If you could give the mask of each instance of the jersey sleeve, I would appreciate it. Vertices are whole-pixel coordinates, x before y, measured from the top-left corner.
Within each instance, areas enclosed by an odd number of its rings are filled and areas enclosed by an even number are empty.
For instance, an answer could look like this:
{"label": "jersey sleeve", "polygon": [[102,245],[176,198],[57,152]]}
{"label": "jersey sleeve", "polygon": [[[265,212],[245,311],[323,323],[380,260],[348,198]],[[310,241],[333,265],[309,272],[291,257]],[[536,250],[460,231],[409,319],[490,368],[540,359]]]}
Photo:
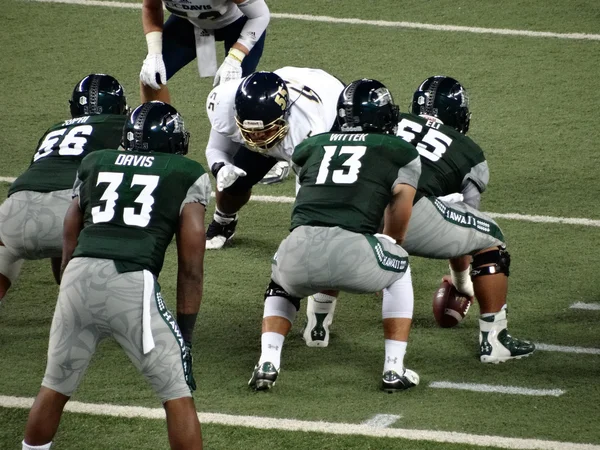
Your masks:
{"label": "jersey sleeve", "polygon": [[462,187],[471,182],[476,186],[480,193],[484,192],[489,182],[489,168],[486,160],[480,163],[473,166],[468,174],[464,178],[462,183]]}
{"label": "jersey sleeve", "polygon": [[198,177],[188,190],[184,199],[180,207],[179,213],[180,215],[185,205],[189,203],[200,203],[206,207],[209,203],[211,195],[211,190],[212,190],[208,174],[204,173],[199,177]]}
{"label": "jersey sleeve", "polygon": [[412,160],[403,166],[398,169],[397,177],[392,186],[392,191],[399,184],[408,184],[416,189],[418,184],[419,179],[421,172],[421,162],[418,153]]}
{"label": "jersey sleeve", "polygon": [[211,124],[212,129],[224,136],[232,138],[239,133],[234,116],[234,109],[235,95],[238,87],[242,80],[234,80],[229,82],[223,83],[213,89],[209,94],[206,103],[206,110],[208,118]]}

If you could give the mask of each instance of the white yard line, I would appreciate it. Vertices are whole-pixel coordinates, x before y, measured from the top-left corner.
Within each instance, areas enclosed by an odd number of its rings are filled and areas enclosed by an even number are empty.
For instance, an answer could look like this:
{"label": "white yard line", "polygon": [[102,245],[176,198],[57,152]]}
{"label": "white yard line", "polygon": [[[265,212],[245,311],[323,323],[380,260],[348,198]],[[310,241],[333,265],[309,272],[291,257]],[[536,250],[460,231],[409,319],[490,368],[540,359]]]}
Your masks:
{"label": "white yard line", "polygon": [[[520,30],[475,27],[407,22],[399,22],[379,20],[367,20],[352,18],[341,18],[303,14],[275,13],[271,13],[271,17],[277,19],[288,19],[315,22],[334,23],[383,27],[430,30],[430,31],[458,32],[529,37],[542,38],[547,38],[600,41],[600,35],[596,34],[576,33],[562,33]],[[139,9],[142,3],[133,3],[96,0],[32,0],[40,2],[71,4],[89,6],[102,6],[118,8]]]}
{"label": "white yard line", "polygon": [[600,310],[600,303],[590,303],[576,302],[569,307],[572,309],[593,310]]}
{"label": "white yard line", "polygon": [[565,391],[558,389],[534,389],[519,387],[469,383],[457,383],[441,381],[439,382],[433,382],[428,385],[432,388],[463,390],[488,393],[495,393],[519,395],[536,396],[552,396],[557,397],[565,393]]}
{"label": "white yard line", "polygon": [[399,415],[381,414],[377,414],[369,419],[363,422],[362,425],[364,425],[376,428],[387,428],[393,424],[402,417]]}
{"label": "white yard line", "polygon": [[553,352],[572,353],[581,354],[600,355],[600,348],[583,347],[567,346],[554,345],[539,343],[535,343],[536,350]]}
{"label": "white yard line", "polygon": [[[381,438],[393,438],[420,441],[431,441],[443,443],[451,443],[508,449],[575,450],[600,450],[600,445],[531,439],[512,438],[508,437],[427,430],[417,430],[393,428],[376,428],[363,424],[339,423],[316,421],[307,421],[250,416],[243,416],[212,413],[197,413],[200,421],[205,424],[211,423],[220,425],[274,430],[312,432],[340,435],[356,435]],[[66,404],[65,410],[70,412],[106,416],[133,418],[164,419],[164,409],[113,405],[107,404],[95,404],[72,401]],[[29,409],[33,402],[34,398],[29,398],[6,396],[0,396],[0,407]]]}

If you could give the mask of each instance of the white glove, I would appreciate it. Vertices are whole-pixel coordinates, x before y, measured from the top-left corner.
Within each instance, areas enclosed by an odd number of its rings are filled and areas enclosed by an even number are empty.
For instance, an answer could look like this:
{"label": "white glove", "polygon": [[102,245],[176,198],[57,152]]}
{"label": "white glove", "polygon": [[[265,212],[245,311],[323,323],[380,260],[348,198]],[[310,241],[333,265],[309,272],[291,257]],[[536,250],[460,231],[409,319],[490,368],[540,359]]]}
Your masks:
{"label": "white glove", "polygon": [[218,70],[214,78],[213,87],[225,82],[242,78],[242,71],[241,64],[245,54],[238,49],[232,48]]}
{"label": "white glove", "polygon": [[231,164],[227,163],[217,172],[216,178],[217,184],[217,188],[220,192],[229,187],[236,181],[238,177],[247,175],[245,171]]}
{"label": "white glove", "polygon": [[148,54],[144,61],[140,74],[140,79],[143,84],[148,86],[155,90],[159,90],[161,88],[156,79],[158,74],[160,84],[165,85],[167,82],[166,70],[162,55],[159,53],[157,54]]}
{"label": "white glove", "polygon": [[470,297],[474,297],[474,289],[470,274],[470,267],[465,270],[461,272],[455,272],[450,265],[450,271],[452,283],[457,290],[457,291]]}

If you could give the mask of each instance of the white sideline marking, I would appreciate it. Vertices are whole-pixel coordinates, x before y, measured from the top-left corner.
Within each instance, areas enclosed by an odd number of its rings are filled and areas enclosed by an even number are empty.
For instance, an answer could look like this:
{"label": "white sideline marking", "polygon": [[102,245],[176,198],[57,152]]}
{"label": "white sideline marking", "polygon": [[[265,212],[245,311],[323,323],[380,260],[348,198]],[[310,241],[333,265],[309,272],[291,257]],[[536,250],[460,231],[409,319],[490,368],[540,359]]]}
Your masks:
{"label": "white sideline marking", "polygon": [[16,178],[12,177],[0,177],[0,182],[3,182],[10,183],[14,182]]}
{"label": "white sideline marking", "polygon": [[[419,441],[423,440],[444,443],[453,443],[509,449],[541,450],[600,450],[600,445],[531,439],[513,438],[508,437],[427,430],[418,430],[391,428],[375,428],[362,424],[338,423],[315,421],[307,421],[249,416],[242,416],[212,413],[197,413],[201,423],[210,423],[229,426],[290,431],[316,432],[325,434],[346,435],[357,435],[381,438],[396,438]],[[155,408],[124,406],[105,404],[95,404],[70,401],[64,409],[69,412],[118,417],[158,419],[165,419],[164,408]],[[0,396],[0,407],[29,409],[33,403],[34,398],[29,398],[6,396]]]}
{"label": "white sideline marking", "polygon": [[[430,24],[411,22],[398,22],[379,20],[367,20],[352,18],[340,18],[325,16],[320,16],[301,14],[277,13],[271,13],[271,18],[299,20],[314,22],[337,23],[383,27],[418,29],[438,31],[459,32],[530,37],[584,40],[600,41],[600,34],[543,32],[523,30],[505,29]],[[104,6],[120,8],[139,9],[142,5],[139,3],[132,3],[97,0],[32,0],[39,2],[72,4],[90,6]]]}
{"label": "white sideline marking", "polygon": [[381,414],[377,414],[366,421],[363,422],[362,425],[368,426],[376,428],[386,428],[393,424],[403,416],[397,415]]}
{"label": "white sideline marking", "polygon": [[570,309],[594,310],[600,310],[600,304],[598,303],[590,303],[576,302],[570,306]]}
{"label": "white sideline marking", "polygon": [[535,343],[536,350],[545,351],[557,352],[570,353],[585,354],[600,355],[600,348],[579,347],[569,346],[550,345],[550,344]]}
{"label": "white sideline marking", "polygon": [[433,382],[428,385],[432,388],[449,389],[464,390],[478,392],[497,393],[521,395],[536,396],[553,396],[557,397],[565,393],[565,391],[558,389],[533,389],[510,386],[504,386],[483,384],[465,383],[439,382]]}

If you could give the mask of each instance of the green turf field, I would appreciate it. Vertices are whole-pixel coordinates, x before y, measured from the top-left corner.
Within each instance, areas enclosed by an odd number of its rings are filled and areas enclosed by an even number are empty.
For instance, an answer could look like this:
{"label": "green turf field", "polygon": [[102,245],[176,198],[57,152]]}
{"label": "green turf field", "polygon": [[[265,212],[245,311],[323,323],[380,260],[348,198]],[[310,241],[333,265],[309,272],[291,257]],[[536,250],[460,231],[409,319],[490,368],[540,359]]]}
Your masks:
{"label": "green turf field", "polygon": [[[254,202],[243,208],[234,247],[207,255],[204,299],[194,339],[197,408],[200,412],[252,417],[225,424],[218,418],[203,426],[206,449],[366,449],[581,448],[567,443],[588,443],[600,449],[600,311],[569,308],[576,302],[599,305],[600,191],[600,131],[596,124],[600,93],[596,87],[600,56],[600,40],[481,34],[273,18],[260,68],[270,70],[289,65],[323,68],[346,81],[362,77],[376,77],[388,86],[405,112],[415,86],[433,73],[457,77],[469,90],[473,116],[470,135],[483,147],[491,167],[491,180],[482,208],[491,212],[593,219],[592,226],[542,223],[500,219],[512,256],[509,299],[511,333],[551,346],[564,346],[581,352],[538,351],[529,359],[485,367],[477,359],[477,307],[473,308],[462,326],[447,330],[437,328],[431,312],[431,297],[447,267],[445,262],[411,259],[415,295],[415,322],[405,363],[421,375],[420,387],[390,396],[377,390],[384,355],[378,296],[342,295],[328,349],[308,349],[300,339],[301,319],[296,323],[284,349],[280,379],[272,392],[255,394],[245,386],[259,355],[262,295],[269,278],[270,258],[287,231],[291,204]],[[68,117],[68,99],[75,82],[90,72],[110,72],[125,86],[130,105],[138,103],[138,75],[145,52],[139,9],[7,0],[3,2],[0,40],[3,56],[0,66],[1,154],[0,177],[17,177],[27,166],[37,142],[49,125]],[[563,33],[600,33],[600,3],[593,1],[470,2],[466,1],[393,1],[269,0],[272,12]],[[44,371],[49,328],[57,291],[47,261],[27,263],[0,310],[0,405],[5,397],[35,397]],[[55,449],[116,449],[167,448],[166,428],[162,420],[67,413],[55,441]],[[152,392],[114,343],[104,342],[73,400],[86,403],[160,407]],[[174,105],[181,111],[192,134],[190,156],[202,161],[209,129],[203,107],[212,79],[199,79],[194,62],[169,82]],[[324,426],[317,432],[286,431],[288,422],[274,421],[276,430],[258,429],[257,418],[286,419],[301,421],[359,425],[379,414],[401,416],[377,437],[333,434],[334,426]],[[0,406],[0,450],[20,447],[27,411]],[[432,388],[435,382],[468,383],[563,391],[560,396],[533,396]],[[174,306],[176,254],[170,247],[160,280],[166,299]],[[254,193],[275,196],[293,196],[292,179],[278,186],[259,186]],[[455,432],[482,436],[460,441],[434,443],[434,432]],[[412,430],[405,435],[422,441],[381,436],[398,429]],[[4,200],[9,184],[0,182],[0,200]],[[546,440],[566,442],[556,447],[543,447]],[[522,445],[500,438],[523,438]]]}

